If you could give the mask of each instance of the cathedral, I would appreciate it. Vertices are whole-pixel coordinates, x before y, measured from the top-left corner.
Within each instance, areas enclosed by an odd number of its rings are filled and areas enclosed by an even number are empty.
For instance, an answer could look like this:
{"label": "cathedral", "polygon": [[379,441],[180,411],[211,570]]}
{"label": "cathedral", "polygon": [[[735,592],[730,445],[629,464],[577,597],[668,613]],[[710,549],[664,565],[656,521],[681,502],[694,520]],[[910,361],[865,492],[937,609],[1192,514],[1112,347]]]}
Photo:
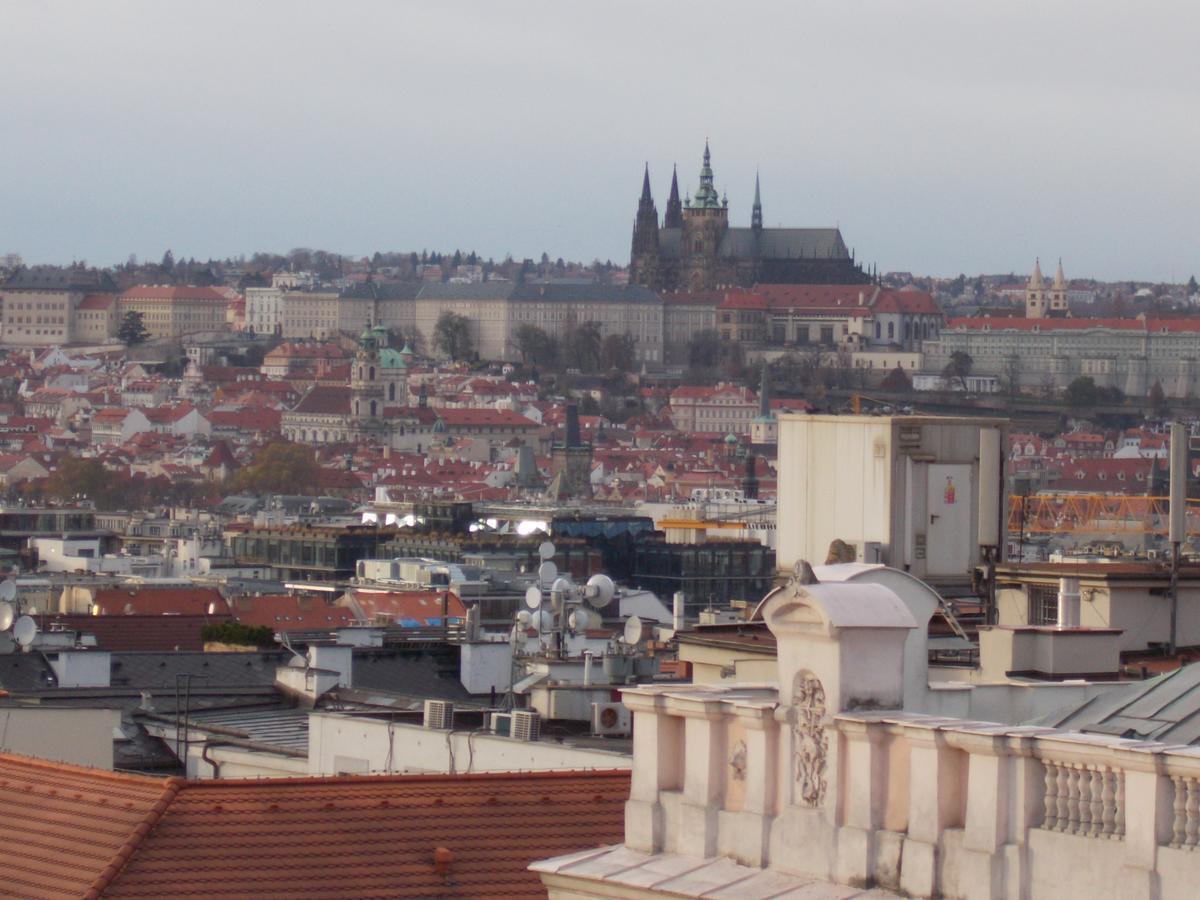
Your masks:
{"label": "cathedral", "polygon": [[867,283],[871,280],[847,248],[838,228],[764,228],[759,186],[757,176],[750,227],[729,227],[727,198],[717,195],[707,141],[696,195],[680,201],[677,174],[673,173],[666,213],[660,226],[651,190],[647,165],[633,233],[629,281],[660,291],[705,291],[731,287],[749,287],[757,283],[812,283],[845,284]]}

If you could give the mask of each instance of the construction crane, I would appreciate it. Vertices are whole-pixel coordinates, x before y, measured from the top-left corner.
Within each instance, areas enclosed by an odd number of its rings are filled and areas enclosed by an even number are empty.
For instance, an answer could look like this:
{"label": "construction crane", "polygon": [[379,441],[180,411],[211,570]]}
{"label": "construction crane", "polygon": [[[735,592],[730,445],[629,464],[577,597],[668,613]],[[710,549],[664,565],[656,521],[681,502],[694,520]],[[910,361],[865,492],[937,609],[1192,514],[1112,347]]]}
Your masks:
{"label": "construction crane", "polygon": [[[1027,496],[1012,495],[1009,499],[1008,528],[1010,533],[1039,534],[1097,533],[1154,534],[1167,533],[1169,518],[1169,497],[1105,494],[1039,493]],[[1189,500],[1187,518],[1188,534],[1200,534],[1200,500]]]}

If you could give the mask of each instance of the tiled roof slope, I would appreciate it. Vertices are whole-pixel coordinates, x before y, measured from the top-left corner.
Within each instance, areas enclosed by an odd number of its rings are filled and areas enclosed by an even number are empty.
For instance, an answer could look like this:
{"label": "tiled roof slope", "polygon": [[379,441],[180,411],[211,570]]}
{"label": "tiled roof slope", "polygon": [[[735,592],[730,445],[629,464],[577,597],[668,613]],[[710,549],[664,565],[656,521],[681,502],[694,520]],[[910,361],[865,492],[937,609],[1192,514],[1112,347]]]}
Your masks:
{"label": "tiled roof slope", "polygon": [[6,861],[2,890],[6,895],[37,898],[85,897],[119,871],[120,861],[130,851],[143,825],[151,826],[179,787],[182,780],[119,775],[4,754],[0,756],[0,838],[12,851]]}
{"label": "tiled roof slope", "polygon": [[[557,772],[208,781],[156,780],[0,755],[0,834],[22,852],[11,854],[6,867],[7,886],[23,896],[186,897],[274,896],[340,898],[413,896],[545,897],[539,878],[525,867],[539,859],[618,842],[623,836],[624,803],[629,791],[629,772]],[[451,851],[441,873],[433,857],[437,847]]]}

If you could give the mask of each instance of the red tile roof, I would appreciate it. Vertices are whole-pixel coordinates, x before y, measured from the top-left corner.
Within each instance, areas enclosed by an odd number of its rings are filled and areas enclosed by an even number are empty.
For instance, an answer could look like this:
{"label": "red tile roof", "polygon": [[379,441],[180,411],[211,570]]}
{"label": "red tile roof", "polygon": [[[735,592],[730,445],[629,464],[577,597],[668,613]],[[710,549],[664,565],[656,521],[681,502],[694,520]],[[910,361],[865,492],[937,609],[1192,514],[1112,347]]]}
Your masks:
{"label": "red tile roof", "polygon": [[490,426],[497,427],[519,427],[536,428],[538,424],[513,410],[486,408],[444,408],[437,409],[437,415],[451,428]]}
{"label": "red tile roof", "polygon": [[1131,318],[1042,318],[1038,319],[1014,318],[991,319],[978,317],[970,318],[956,318],[948,321],[945,327],[957,331],[980,331],[986,328],[995,331],[1011,330],[1048,332],[1053,331],[1075,331],[1095,329],[1157,333],[1187,333],[1200,332],[1200,316],[1196,317],[1151,319]]}
{"label": "red tile roof", "polygon": [[[443,592],[422,590],[383,592],[358,589],[349,592],[353,601],[362,612],[364,619],[373,620],[378,616],[384,616],[393,621],[414,620],[425,626],[428,619],[441,619],[443,606]],[[465,607],[457,595],[446,591],[446,616],[462,618],[466,615]]]}
{"label": "red tile roof", "polygon": [[215,613],[227,615],[230,608],[217,588],[191,587],[166,588],[143,588],[134,590],[119,588],[101,588],[95,593],[94,603],[100,615],[122,616],[128,614],[159,615],[208,615],[211,604]]}
{"label": "red tile roof", "polygon": [[294,408],[293,412],[303,414],[338,415],[348,415],[350,411],[351,388],[347,386],[318,385],[309,390]]}
{"label": "red tile roof", "polygon": [[80,301],[76,309],[81,311],[92,310],[105,310],[111,307],[115,299],[114,294],[90,294],[83,297]]}
{"label": "red tile roof", "polygon": [[[13,849],[5,866],[5,889],[24,897],[183,897],[299,895],[328,898],[375,896],[545,897],[540,879],[526,867],[536,860],[621,841],[630,774],[625,771],[558,772],[195,781],[116,774],[0,754],[0,834]],[[450,851],[442,873],[433,859],[437,847]]]}
{"label": "red tile roof", "polygon": [[95,636],[99,648],[111,651],[201,651],[205,648],[201,633],[203,625],[228,621],[230,617],[225,614],[209,615],[110,615],[102,616],[55,614],[37,616],[41,631],[50,631],[55,624],[65,631],[76,631]]}
{"label": "red tile roof", "polygon": [[122,293],[122,299],[158,299],[181,300],[203,300],[227,304],[229,299],[221,292],[211,287],[183,286],[165,286],[143,285],[134,287]]}
{"label": "red tile roof", "polygon": [[232,601],[234,619],[247,626],[266,626],[277,632],[328,630],[353,624],[354,612],[347,607],[329,606],[322,600],[306,600],[290,595],[241,596]]}

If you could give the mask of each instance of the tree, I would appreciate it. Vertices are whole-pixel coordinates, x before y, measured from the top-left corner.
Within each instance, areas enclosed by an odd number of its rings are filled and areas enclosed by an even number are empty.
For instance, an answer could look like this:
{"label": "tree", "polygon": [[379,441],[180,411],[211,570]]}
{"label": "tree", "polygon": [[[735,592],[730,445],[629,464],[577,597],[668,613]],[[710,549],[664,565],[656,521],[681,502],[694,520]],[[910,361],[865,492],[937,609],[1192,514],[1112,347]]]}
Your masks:
{"label": "tree", "polygon": [[173,254],[171,250],[167,249],[164,254],[160,263],[160,268],[167,273],[171,273],[174,269],[175,262]]}
{"label": "tree", "polygon": [[636,345],[632,336],[627,332],[623,334],[611,334],[603,338],[600,350],[600,366],[605,371],[616,369],[625,372],[631,371],[634,367],[636,360]]}
{"label": "tree", "polygon": [[1099,399],[1099,391],[1092,376],[1078,376],[1067,387],[1064,393],[1064,400],[1067,406],[1074,410],[1082,411],[1095,407]]}
{"label": "tree", "polygon": [[1187,290],[1188,296],[1192,296],[1200,292],[1200,283],[1198,283],[1196,277],[1192,274],[1187,283]]}
{"label": "tree", "polygon": [[256,455],[251,463],[238,471],[231,482],[232,491],[255,494],[290,493],[305,489],[319,482],[322,470],[312,450],[306,446],[285,441],[277,441],[267,445]]}
{"label": "tree", "polygon": [[548,333],[538,326],[526,323],[518,327],[515,334],[516,347],[521,356],[522,362],[534,365],[551,365],[558,359],[559,353],[558,342]]}
{"label": "tree", "polygon": [[973,365],[973,361],[970,355],[964,351],[954,351],[949,361],[943,370],[942,376],[952,383],[956,380],[961,388],[965,390],[965,379],[970,373]]}
{"label": "tree", "polygon": [[710,328],[696,333],[693,337],[688,347],[688,363],[690,368],[714,368],[719,364],[720,340],[718,333]]}
{"label": "tree", "polygon": [[906,392],[911,390],[911,382],[907,375],[899,365],[898,365],[885,376],[880,385],[882,390],[890,392]]}
{"label": "tree", "polygon": [[596,322],[587,321],[569,330],[564,340],[564,350],[569,361],[582,372],[593,372],[599,367],[602,342],[601,328]]}
{"label": "tree", "polygon": [[150,335],[144,324],[143,314],[135,309],[125,313],[117,332],[117,338],[128,346],[139,344],[149,339]]}
{"label": "tree", "polygon": [[469,319],[462,315],[447,311],[440,315],[435,325],[433,339],[435,349],[456,362],[470,358],[472,347]]}
{"label": "tree", "polygon": [[1165,392],[1160,382],[1156,380],[1151,387],[1148,393],[1148,405],[1155,415],[1161,418],[1165,418],[1170,413],[1170,407],[1166,400]]}
{"label": "tree", "polygon": [[1015,354],[1004,359],[1002,380],[1010,400],[1016,397],[1020,392],[1020,385],[1023,366],[1021,358]]}

